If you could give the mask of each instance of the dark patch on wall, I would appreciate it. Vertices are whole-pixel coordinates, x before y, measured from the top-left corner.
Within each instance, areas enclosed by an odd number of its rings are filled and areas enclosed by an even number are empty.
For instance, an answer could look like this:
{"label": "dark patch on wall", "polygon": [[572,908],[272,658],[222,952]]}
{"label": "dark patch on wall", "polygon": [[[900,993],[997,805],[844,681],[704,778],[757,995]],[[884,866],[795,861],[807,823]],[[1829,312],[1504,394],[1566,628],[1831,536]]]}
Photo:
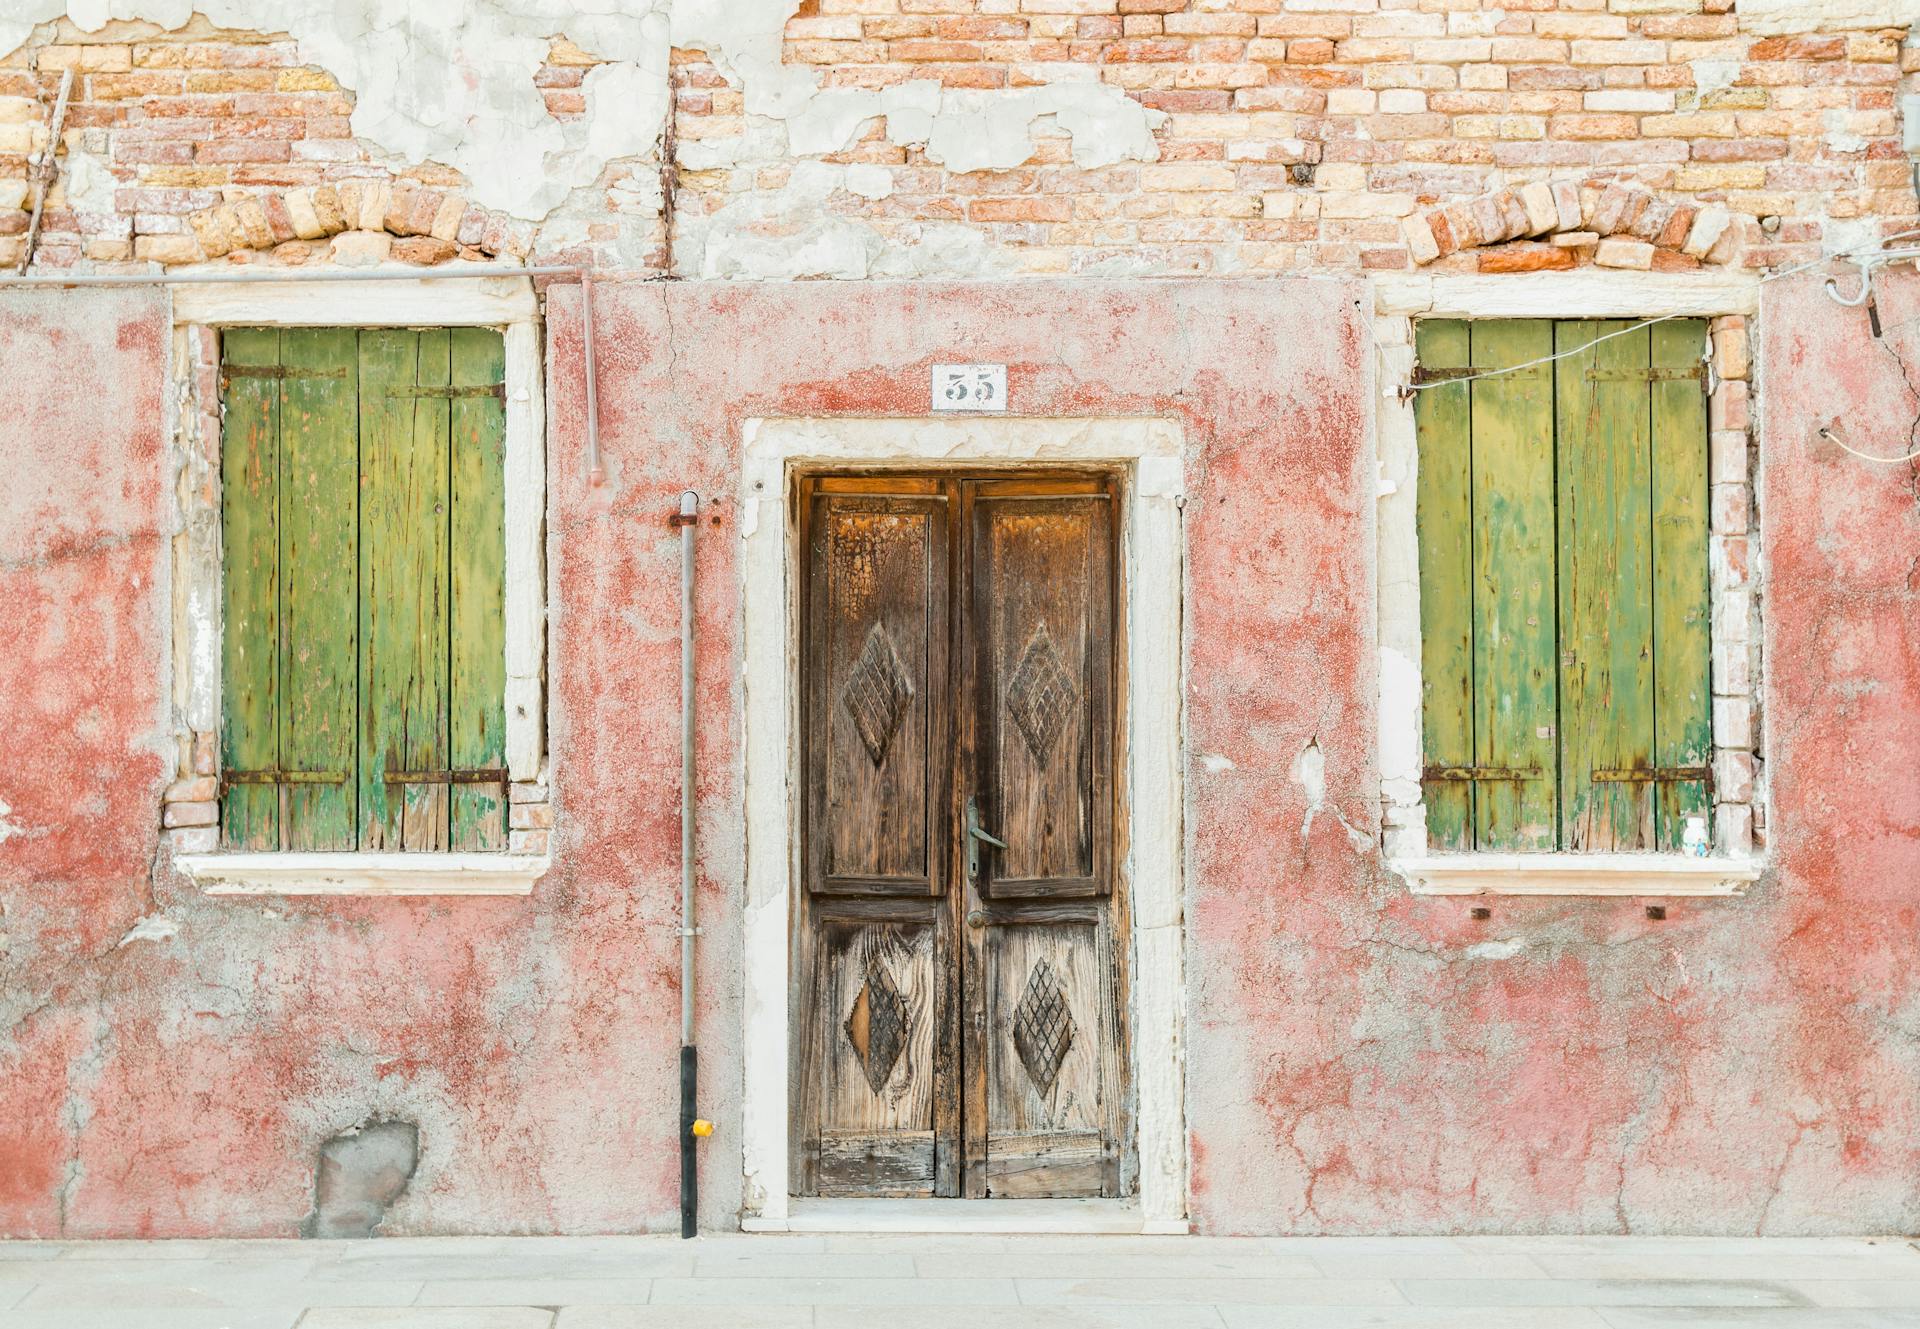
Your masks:
{"label": "dark patch on wall", "polygon": [[314,1208],[302,1226],[302,1235],[311,1238],[371,1238],[385,1217],[386,1211],[405,1191],[418,1165],[418,1126],[407,1121],[369,1121],[327,1140],[321,1147],[316,1175]]}

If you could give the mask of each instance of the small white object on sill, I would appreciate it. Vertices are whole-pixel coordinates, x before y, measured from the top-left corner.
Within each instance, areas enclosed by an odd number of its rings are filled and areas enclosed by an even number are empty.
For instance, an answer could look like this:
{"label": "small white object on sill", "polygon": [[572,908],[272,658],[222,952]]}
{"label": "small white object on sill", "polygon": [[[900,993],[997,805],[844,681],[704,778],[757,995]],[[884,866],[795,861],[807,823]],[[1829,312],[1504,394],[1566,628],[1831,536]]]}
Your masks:
{"label": "small white object on sill", "polygon": [[173,865],[211,895],[346,895],[355,896],[487,895],[526,896],[551,865],[548,856],[498,853],[231,852],[177,856]]}
{"label": "small white object on sill", "polygon": [[1466,895],[1539,895],[1625,897],[1738,895],[1761,874],[1762,865],[1758,859],[1697,857],[1690,854],[1654,854],[1458,853],[1391,860],[1388,866],[1407,881],[1413,894],[1437,896]]}

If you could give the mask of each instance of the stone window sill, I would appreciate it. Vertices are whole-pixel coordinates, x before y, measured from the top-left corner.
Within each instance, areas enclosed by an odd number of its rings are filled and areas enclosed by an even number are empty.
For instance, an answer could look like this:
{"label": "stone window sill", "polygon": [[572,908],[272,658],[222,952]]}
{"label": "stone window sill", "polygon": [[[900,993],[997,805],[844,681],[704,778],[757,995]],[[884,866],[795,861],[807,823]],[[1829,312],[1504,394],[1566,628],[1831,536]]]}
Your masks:
{"label": "stone window sill", "polygon": [[526,896],[551,864],[547,855],[488,853],[233,852],[177,856],[173,864],[210,895],[474,896],[487,895]]}
{"label": "stone window sill", "polygon": [[1668,854],[1458,854],[1394,859],[1389,866],[1407,881],[1413,894],[1439,896],[1478,895],[1589,896],[1605,897],[1648,896],[1736,896],[1761,874],[1761,863],[1756,859],[1702,858]]}

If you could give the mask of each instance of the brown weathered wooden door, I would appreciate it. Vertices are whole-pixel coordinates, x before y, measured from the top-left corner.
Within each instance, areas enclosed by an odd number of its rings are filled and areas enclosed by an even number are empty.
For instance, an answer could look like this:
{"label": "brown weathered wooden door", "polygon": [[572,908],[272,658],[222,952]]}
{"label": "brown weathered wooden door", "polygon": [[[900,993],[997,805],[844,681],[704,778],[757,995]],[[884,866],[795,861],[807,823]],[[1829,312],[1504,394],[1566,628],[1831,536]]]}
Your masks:
{"label": "brown weathered wooden door", "polygon": [[1131,1184],[1124,1020],[1125,911],[1115,894],[1115,483],[1105,475],[885,476],[803,478],[798,495],[805,573],[802,598],[803,888],[797,911],[794,1190],[803,1195],[1080,1197],[1124,1194]]}

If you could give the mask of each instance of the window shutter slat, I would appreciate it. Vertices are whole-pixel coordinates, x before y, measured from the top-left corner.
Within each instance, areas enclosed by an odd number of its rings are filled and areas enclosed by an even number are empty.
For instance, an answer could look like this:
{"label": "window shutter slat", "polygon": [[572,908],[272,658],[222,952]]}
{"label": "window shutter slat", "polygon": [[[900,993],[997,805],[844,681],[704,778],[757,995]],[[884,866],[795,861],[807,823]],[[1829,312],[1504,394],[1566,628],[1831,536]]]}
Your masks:
{"label": "window shutter slat", "polygon": [[[452,399],[450,650],[450,747],[453,766],[468,769],[504,768],[506,763],[504,713],[505,677],[504,638],[504,485],[505,409],[499,395],[461,395]],[[507,789],[503,783],[458,783],[450,788],[450,846],[457,850],[493,850],[507,846]],[[501,383],[504,376],[504,344],[497,331],[459,328],[451,333],[452,383],[457,387],[479,387]]]}
{"label": "window shutter slat", "polygon": [[[1417,520],[1422,631],[1423,757],[1428,770],[1469,767],[1474,761],[1473,706],[1473,584],[1471,560],[1471,453],[1469,385],[1457,382],[1421,391],[1414,399],[1418,443]],[[1463,850],[1473,848],[1473,783],[1431,777],[1423,783],[1428,841],[1435,848]],[[1433,320],[1418,324],[1416,347],[1419,365],[1428,370],[1464,369],[1470,364],[1468,326],[1463,322]]]}
{"label": "window shutter slat", "polygon": [[[223,576],[221,770],[226,773],[270,773],[279,769],[278,720],[279,694],[279,381],[265,375],[225,374],[225,409],[221,449]],[[235,849],[278,849],[280,845],[279,789],[274,783],[229,783],[222,796],[223,840]],[[222,336],[223,367],[276,367],[279,363],[279,334],[271,330],[233,329]]]}
{"label": "window shutter slat", "polygon": [[[1557,362],[1561,757],[1561,845],[1570,852],[1652,849],[1654,783],[1620,776],[1652,767],[1654,726],[1649,339],[1643,327],[1609,339]],[[1631,326],[1620,322],[1569,322],[1557,327],[1558,349],[1569,350]]]}
{"label": "window shutter slat", "polygon": [[391,775],[445,772],[447,763],[447,693],[449,398],[410,391],[419,386],[448,386],[449,340],[446,331],[367,330],[360,333],[361,509],[360,586],[360,849],[425,851],[447,849],[447,784],[441,781],[392,782]]}
{"label": "window shutter slat", "polygon": [[[1527,777],[1475,781],[1476,847],[1483,850],[1541,850],[1555,847],[1556,780],[1554,727],[1558,708],[1555,660],[1553,391],[1552,366],[1537,366],[1471,383],[1474,641],[1475,765],[1492,770],[1538,772]],[[1552,324],[1544,320],[1476,324],[1471,330],[1472,365],[1477,369],[1518,365],[1552,352]]]}
{"label": "window shutter slat", "polygon": [[339,774],[340,781],[307,780],[286,786],[287,848],[295,850],[336,850],[356,847],[355,728],[357,682],[357,501],[356,335],[349,329],[287,329],[280,334],[284,366],[291,372],[279,382],[281,406],[281,685],[280,750],[287,769]]}
{"label": "window shutter slat", "polygon": [[[1660,380],[1652,384],[1654,764],[1667,768],[1705,767],[1710,760],[1710,669],[1709,496],[1705,399],[1697,379]],[[1680,851],[1687,817],[1708,815],[1709,797],[1706,781],[1661,783],[1655,787],[1656,843],[1660,850]],[[1652,326],[1651,363],[1657,369],[1699,369],[1707,332],[1700,321],[1675,321]]]}

